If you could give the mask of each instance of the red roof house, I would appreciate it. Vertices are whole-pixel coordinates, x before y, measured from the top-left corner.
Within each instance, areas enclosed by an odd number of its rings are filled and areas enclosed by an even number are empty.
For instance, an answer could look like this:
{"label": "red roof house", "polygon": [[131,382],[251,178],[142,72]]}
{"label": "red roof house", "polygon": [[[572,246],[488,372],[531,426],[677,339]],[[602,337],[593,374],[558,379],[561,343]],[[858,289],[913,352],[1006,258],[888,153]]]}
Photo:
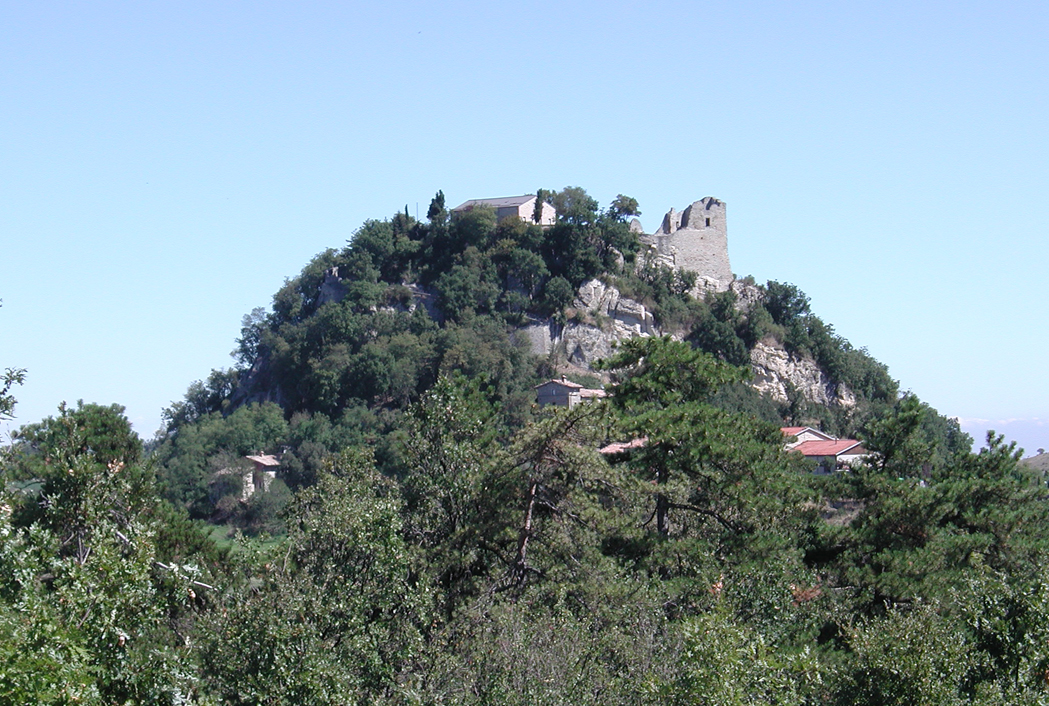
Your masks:
{"label": "red roof house", "polygon": [[781,431],[785,437],[795,437],[796,441],[786,443],[786,448],[792,448],[804,442],[816,440],[834,440],[834,437],[811,427],[803,426],[795,426],[791,427],[781,427]]}
{"label": "red roof house", "polygon": [[828,472],[855,464],[871,454],[860,441],[852,439],[839,439],[809,427],[784,427],[780,429],[786,437],[798,439],[786,444],[785,449],[796,451],[817,462],[817,471]]}

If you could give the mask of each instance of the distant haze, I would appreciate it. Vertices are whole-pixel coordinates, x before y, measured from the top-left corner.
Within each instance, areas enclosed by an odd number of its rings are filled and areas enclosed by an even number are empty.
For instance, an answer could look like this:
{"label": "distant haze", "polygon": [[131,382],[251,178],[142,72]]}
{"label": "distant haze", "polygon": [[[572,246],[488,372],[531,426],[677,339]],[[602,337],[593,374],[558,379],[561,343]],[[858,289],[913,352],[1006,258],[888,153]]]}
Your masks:
{"label": "distant haze", "polygon": [[1033,418],[1029,419],[1001,419],[997,420],[981,419],[959,419],[962,429],[973,437],[975,450],[986,446],[986,435],[988,430],[993,430],[997,433],[1005,436],[1006,441],[1016,441],[1019,448],[1023,448],[1025,458],[1038,454],[1038,448],[1049,448],[1049,420]]}

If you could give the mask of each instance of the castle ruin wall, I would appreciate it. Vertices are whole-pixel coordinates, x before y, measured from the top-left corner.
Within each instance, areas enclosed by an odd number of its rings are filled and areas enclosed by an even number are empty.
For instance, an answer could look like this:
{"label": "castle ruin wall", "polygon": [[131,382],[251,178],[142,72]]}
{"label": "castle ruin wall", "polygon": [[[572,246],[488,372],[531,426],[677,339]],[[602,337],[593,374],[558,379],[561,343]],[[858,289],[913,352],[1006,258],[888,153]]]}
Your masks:
{"label": "castle ruin wall", "polygon": [[678,212],[672,209],[666,214],[660,227],[654,234],[641,236],[642,241],[653,247],[660,259],[674,267],[696,272],[699,276],[701,287],[724,291],[731,285],[733,277],[728,255],[726,210],[725,203],[713,197],[706,197],[688,206],[684,211]]}

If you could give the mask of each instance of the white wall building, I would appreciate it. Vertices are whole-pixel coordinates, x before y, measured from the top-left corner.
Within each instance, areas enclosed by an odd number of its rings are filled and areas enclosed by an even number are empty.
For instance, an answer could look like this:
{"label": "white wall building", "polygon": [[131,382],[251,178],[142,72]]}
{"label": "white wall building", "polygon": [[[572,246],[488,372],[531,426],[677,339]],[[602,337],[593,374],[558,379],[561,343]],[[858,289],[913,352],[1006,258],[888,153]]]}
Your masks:
{"label": "white wall building", "polygon": [[[485,206],[493,208],[496,212],[497,222],[509,217],[515,216],[527,223],[534,223],[533,219],[537,197],[533,194],[519,196],[469,200],[452,210],[453,213],[465,213],[479,206]],[[539,225],[545,227],[554,225],[556,216],[556,211],[552,205],[543,202]]]}

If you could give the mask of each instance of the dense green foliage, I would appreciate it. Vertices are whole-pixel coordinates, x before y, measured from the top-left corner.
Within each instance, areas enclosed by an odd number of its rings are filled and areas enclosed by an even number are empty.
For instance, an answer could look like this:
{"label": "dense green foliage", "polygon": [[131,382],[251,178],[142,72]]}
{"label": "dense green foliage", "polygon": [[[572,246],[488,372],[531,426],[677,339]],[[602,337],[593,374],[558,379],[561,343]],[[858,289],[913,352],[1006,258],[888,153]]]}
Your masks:
{"label": "dense green foliage", "polygon": [[[394,449],[402,474],[385,476],[365,443],[326,458],[284,508],[288,535],[275,543],[241,539],[232,554],[220,552],[177,507],[157,504],[158,487],[119,406],[79,405],[24,429],[2,463],[6,486],[0,509],[0,703],[335,704],[351,703],[598,704],[1028,704],[1049,701],[1049,594],[1046,487],[1018,465],[1015,449],[995,438],[977,455],[931,443],[923,420],[932,413],[914,398],[901,398],[894,411],[871,425],[870,445],[881,453],[868,464],[834,478],[810,475],[785,451],[776,425],[714,405],[722,388],[737,384],[744,372],[681,341],[634,338],[605,364],[616,379],[608,401],[543,411],[534,420],[504,434],[499,399],[488,382],[458,374],[445,376],[405,409]],[[302,414],[291,423],[259,404],[229,429],[270,426],[275,437],[312,425],[317,439],[337,428]],[[603,442],[645,434],[646,441],[612,457],[596,453]],[[229,445],[262,443],[248,431],[227,431]]]}
{"label": "dense green foliage", "polygon": [[[855,394],[857,405],[850,407],[830,407],[813,404],[796,391],[788,391],[790,399],[786,405],[777,410],[781,419],[792,424],[812,425],[838,435],[855,435],[870,421],[886,413],[896,401],[898,388],[885,366],[835,333],[832,327],[810,312],[808,297],[793,285],[770,281],[764,286],[755,286],[752,281],[744,280],[758,293],[754,300],[740,306],[735,289],[708,296],[696,315],[688,339],[696,346],[735,365],[746,365],[750,359],[750,352],[759,341],[766,340],[782,345],[794,356],[813,359],[830,380]],[[762,403],[753,400],[739,399],[748,411],[758,414]]]}
{"label": "dense green foliage", "polygon": [[0,377],[0,419],[8,419],[12,417],[15,404],[16,401],[10,391],[13,386],[23,384],[25,377],[25,370],[21,369],[7,368]]}
{"label": "dense green foliage", "polygon": [[[193,527],[165,522],[157,508],[150,470],[139,461],[141,445],[118,406],[79,405],[76,410],[61,408],[59,416],[22,429],[3,467],[7,487],[0,508],[0,573],[3,577],[0,606],[0,702],[14,704],[37,703],[178,703],[192,696],[198,676],[185,665],[194,658],[188,641],[195,586],[209,585],[209,564],[219,557]],[[180,534],[195,556],[185,564],[178,563]]]}
{"label": "dense green foliage", "polygon": [[546,229],[512,217],[497,224],[494,211],[483,206],[451,216],[440,192],[429,208],[427,224],[401,214],[388,221],[365,222],[345,249],[323,253],[275,295],[272,314],[247,316],[237,355],[247,373],[238,391],[242,397],[276,399],[286,410],[318,412],[333,416],[348,406],[401,408],[431,386],[440,374],[454,370],[488,377],[508,406],[520,406],[533,371],[523,351],[516,354],[510,331],[530,315],[543,315],[562,309],[580,283],[616,266],[615,252],[636,252],[637,240],[626,226],[622,202],[601,213],[582,189],[569,188],[550,197],[563,208],[556,224]]}
{"label": "dense green foliage", "polygon": [[[193,516],[235,525],[252,534],[275,525],[274,514],[286,501],[286,495],[257,500],[251,513],[241,506],[236,469],[245,467],[244,454],[283,452],[280,476],[292,489],[313,483],[324,458],[350,445],[370,445],[384,474],[403,475],[404,410],[428,391],[443,374],[459,373],[481,381],[498,411],[492,422],[502,439],[532,418],[533,388],[559,361],[534,358],[518,328],[529,323],[605,325],[587,312],[571,309],[580,282],[599,276],[651,310],[665,330],[676,330],[699,348],[735,366],[746,366],[758,341],[778,343],[798,357],[812,357],[835,383],[855,394],[856,405],[827,407],[813,404],[793,388],[785,405],[769,401],[743,382],[722,386],[711,402],[724,410],[795,424],[811,424],[842,436],[862,434],[869,422],[885,415],[895,404],[898,389],[884,367],[840,337],[810,311],[808,298],[794,286],[773,282],[694,297],[697,274],[668,268],[643,251],[625,219],[639,212],[636,200],[620,194],[604,212],[584,190],[570,186],[558,192],[541,190],[539,195],[557,207],[557,222],[549,228],[511,217],[497,223],[494,210],[481,206],[452,215],[438,191],[422,223],[401,212],[387,221],[366,221],[344,249],[324,251],[276,293],[270,313],[259,307],[244,317],[233,369],[213,371],[164,412],[166,427],[154,446],[165,498],[188,509]],[[935,438],[962,435],[938,415],[928,415],[927,427]]]}
{"label": "dense green foliage", "polygon": [[[316,476],[322,458],[354,443],[373,447],[381,468],[391,475],[402,471],[397,437],[402,433],[402,411],[433,386],[440,376],[457,372],[485,382],[486,395],[499,404],[495,423],[506,434],[531,417],[532,389],[545,362],[534,359],[525,342],[514,336],[515,326],[555,314],[563,320],[577,285],[605,271],[623,270],[622,257],[631,261],[639,245],[624,220],[638,211],[636,201],[620,195],[605,212],[581,188],[543,194],[560,208],[558,220],[551,228],[511,217],[497,224],[492,209],[481,207],[452,216],[439,191],[428,211],[428,222],[418,222],[402,212],[387,221],[366,221],[343,250],[322,252],[274,296],[272,312],[259,309],[244,317],[233,370],[215,371],[165,411],[164,435],[157,441],[156,455],[167,498],[199,517],[212,516],[220,504],[230,510],[240,491],[226,472],[248,453],[274,452],[286,447],[282,475],[292,486],[309,485]],[[217,511],[248,529],[243,518]]]}
{"label": "dense green foliage", "polygon": [[[364,224],[344,250],[324,252],[276,294],[271,313],[258,309],[245,316],[232,370],[214,371],[165,412],[165,428],[145,451],[118,405],[63,405],[56,416],[22,427],[0,460],[0,704],[862,704],[1049,704],[1049,500],[1044,477],[1025,471],[1014,448],[995,436],[975,455],[959,427],[898,387],[884,368],[817,318],[796,286],[774,282],[693,298],[694,276],[647,261],[625,221],[639,206],[622,194],[602,213],[583,189],[540,193],[558,208],[558,223],[546,229],[479,208],[452,218],[439,192],[422,224],[405,214]],[[514,329],[529,320],[568,326],[578,284],[597,275],[641,301],[682,338],[631,338],[599,366],[609,398],[570,408],[535,408],[532,387],[557,361],[535,359],[515,338]],[[857,396],[853,407],[824,409],[795,394],[784,406],[761,396],[748,384],[750,352],[762,340],[811,359]],[[874,455],[851,471],[819,477],[783,446],[782,423],[817,423],[830,432],[858,434]],[[279,455],[278,480],[244,501],[240,482],[253,454]],[[10,371],[0,384],[0,416],[10,416],[21,371]],[[634,442],[611,454],[597,451],[611,442]]]}

